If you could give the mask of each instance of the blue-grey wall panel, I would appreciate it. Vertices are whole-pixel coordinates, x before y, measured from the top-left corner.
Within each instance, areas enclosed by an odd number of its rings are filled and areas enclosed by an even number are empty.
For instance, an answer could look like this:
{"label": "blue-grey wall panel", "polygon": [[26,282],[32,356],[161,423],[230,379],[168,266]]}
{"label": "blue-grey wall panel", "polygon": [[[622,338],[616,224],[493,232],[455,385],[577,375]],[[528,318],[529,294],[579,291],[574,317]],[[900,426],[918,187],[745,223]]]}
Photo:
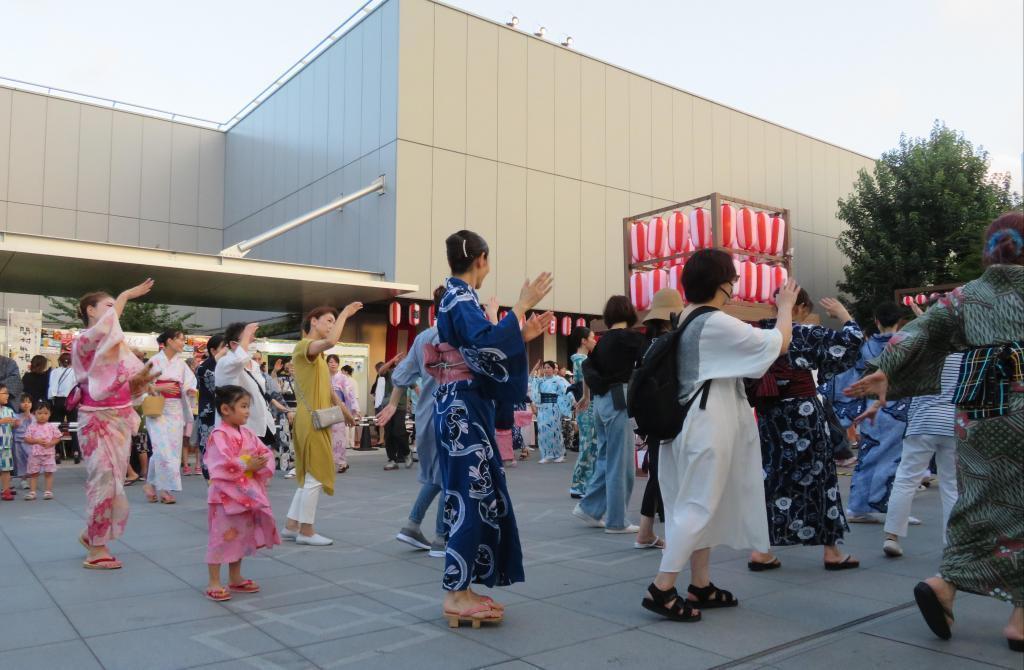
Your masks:
{"label": "blue-grey wall panel", "polygon": [[381,146],[380,136],[381,118],[381,62],[382,36],[381,14],[377,12],[368,17],[361,27],[364,33],[362,62],[361,119],[360,137],[361,141],[360,155],[366,155],[376,150]]}

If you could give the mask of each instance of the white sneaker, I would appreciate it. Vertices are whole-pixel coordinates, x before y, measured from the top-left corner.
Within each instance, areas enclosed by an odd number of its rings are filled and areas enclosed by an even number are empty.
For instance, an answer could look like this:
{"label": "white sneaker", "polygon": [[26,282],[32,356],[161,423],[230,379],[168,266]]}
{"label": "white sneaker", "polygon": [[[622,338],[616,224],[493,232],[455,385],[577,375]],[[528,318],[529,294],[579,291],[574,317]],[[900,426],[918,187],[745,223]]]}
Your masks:
{"label": "white sneaker", "polygon": [[918,518],[912,516],[908,516],[908,524],[914,526],[922,525],[922,521]]}
{"label": "white sneaker", "polygon": [[567,460],[563,457],[560,457],[556,459],[555,458],[554,463],[563,463]]}
{"label": "white sneaker", "polygon": [[846,515],[848,523],[875,524],[879,524],[883,522],[878,517],[871,513],[857,514],[847,510]]}
{"label": "white sneaker", "polygon": [[903,555],[903,551],[898,541],[890,539],[885,539],[883,546],[883,551],[886,556],[893,557],[900,557]]}
{"label": "white sneaker", "polygon": [[578,503],[572,510],[572,515],[583,521],[588,527],[599,528],[604,526],[604,522],[591,516],[584,511]]}
{"label": "white sneaker", "polygon": [[314,546],[328,546],[333,544],[333,540],[316,533],[311,536],[307,536],[299,534],[295,539],[296,544]]}
{"label": "white sneaker", "polygon": [[295,478],[296,476],[296,469],[292,467],[284,476],[284,478],[288,479]]}
{"label": "white sneaker", "polygon": [[547,464],[551,463],[551,460],[546,458],[543,458],[538,461],[539,464]]}
{"label": "white sneaker", "polygon": [[623,528],[611,528],[605,527],[605,533],[610,534],[634,534],[638,533],[640,529],[638,525],[630,524]]}
{"label": "white sneaker", "polygon": [[282,528],[279,532],[279,536],[284,540],[288,540],[295,541],[298,535],[298,530],[290,530],[286,528]]}

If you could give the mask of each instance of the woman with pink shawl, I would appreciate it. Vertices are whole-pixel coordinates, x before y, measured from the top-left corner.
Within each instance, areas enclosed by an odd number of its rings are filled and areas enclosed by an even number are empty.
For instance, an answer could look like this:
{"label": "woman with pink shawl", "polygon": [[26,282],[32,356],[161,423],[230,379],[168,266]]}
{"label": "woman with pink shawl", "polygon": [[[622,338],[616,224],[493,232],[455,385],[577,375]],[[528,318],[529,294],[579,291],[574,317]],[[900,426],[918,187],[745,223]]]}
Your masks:
{"label": "woman with pink shawl", "polygon": [[[72,344],[72,364],[78,381],[78,424],[79,441],[86,468],[86,531],[79,536],[79,541],[89,552],[82,566],[89,569],[119,569],[123,564],[109,553],[107,544],[123,534],[128,516],[128,502],[123,488],[129,456],[132,434],[137,430],[140,420],[133,407],[133,397],[151,381],[149,371],[128,348],[118,320],[128,301],[146,295],[153,287],[153,280],[148,279],[141,284],[123,292],[115,299],[105,292],[95,292],[84,295],[79,303],[79,314],[86,327]],[[69,401],[74,404],[74,390]]]}

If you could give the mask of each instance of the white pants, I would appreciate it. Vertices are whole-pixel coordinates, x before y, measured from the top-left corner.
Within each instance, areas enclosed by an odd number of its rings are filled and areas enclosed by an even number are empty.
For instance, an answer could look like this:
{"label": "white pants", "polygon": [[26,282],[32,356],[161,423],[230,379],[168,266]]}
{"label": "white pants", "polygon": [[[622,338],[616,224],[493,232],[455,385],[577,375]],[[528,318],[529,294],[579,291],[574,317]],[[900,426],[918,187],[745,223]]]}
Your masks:
{"label": "white pants", "polygon": [[306,472],[303,485],[296,490],[287,515],[287,519],[296,520],[302,524],[314,524],[317,506],[323,485],[310,474]]}
{"label": "white pants", "polygon": [[927,473],[931,457],[935,456],[938,471],[939,487],[943,510],[943,534],[951,511],[958,497],[956,478],[956,439],[952,436],[924,435],[914,435],[903,438],[902,457],[896,473],[889,501],[884,531],[902,537],[906,537],[912,501],[919,485]]}

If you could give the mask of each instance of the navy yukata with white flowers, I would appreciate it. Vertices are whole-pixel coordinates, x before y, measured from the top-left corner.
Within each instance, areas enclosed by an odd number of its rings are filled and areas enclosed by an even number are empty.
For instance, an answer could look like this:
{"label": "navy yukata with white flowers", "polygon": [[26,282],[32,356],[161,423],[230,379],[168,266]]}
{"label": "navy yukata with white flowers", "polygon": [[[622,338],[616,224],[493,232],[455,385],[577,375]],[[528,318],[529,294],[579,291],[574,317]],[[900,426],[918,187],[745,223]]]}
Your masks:
{"label": "navy yukata with white flowers", "polygon": [[439,341],[458,349],[473,375],[472,379],[439,385],[435,393],[435,427],[444,494],[444,517],[448,538],[442,587],[450,591],[466,590],[472,584],[483,584],[489,587],[507,585],[524,580],[521,545],[501,459],[496,447],[495,426],[513,427],[513,407],[525,398],[527,390],[526,352],[518,319],[512,311],[496,325],[488,321],[473,289],[459,279],[449,278],[438,312],[437,323]]}
{"label": "navy yukata with white flowers", "polygon": [[[825,414],[819,398],[813,393],[808,397],[785,398],[757,407],[770,541],[770,545],[836,545],[848,529],[839,490],[832,443]],[[819,381],[823,382],[855,365],[864,335],[855,321],[849,321],[839,331],[816,325],[794,324],[791,344],[787,356],[789,365],[796,370],[817,370]],[[762,328],[775,328],[774,319],[761,322]]]}

